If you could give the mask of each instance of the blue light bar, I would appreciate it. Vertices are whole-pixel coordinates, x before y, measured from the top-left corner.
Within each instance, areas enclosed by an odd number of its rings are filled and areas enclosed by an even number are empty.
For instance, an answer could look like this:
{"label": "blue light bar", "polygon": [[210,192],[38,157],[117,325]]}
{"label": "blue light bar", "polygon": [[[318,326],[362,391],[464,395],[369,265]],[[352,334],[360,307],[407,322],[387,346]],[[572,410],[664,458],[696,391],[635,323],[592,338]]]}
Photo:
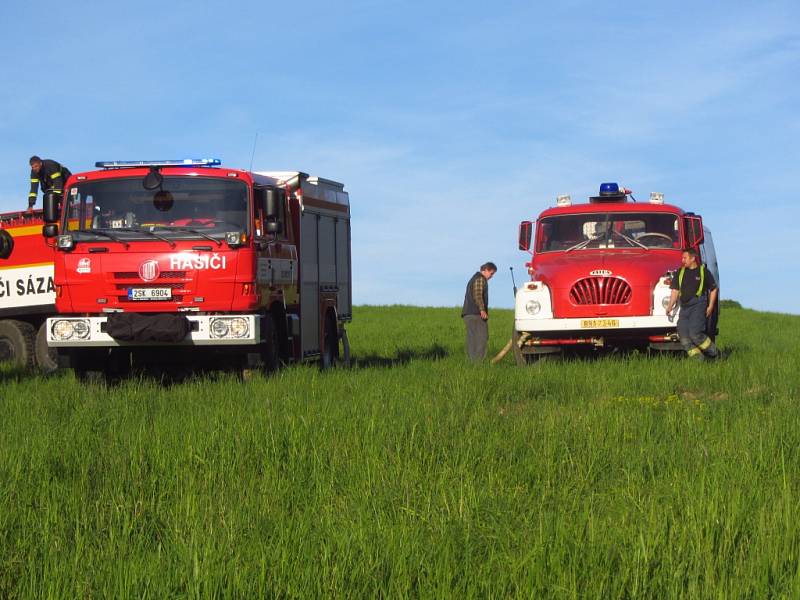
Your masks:
{"label": "blue light bar", "polygon": [[617,183],[603,183],[600,185],[599,196],[615,195],[619,195],[620,191],[619,187]]}
{"label": "blue light bar", "polygon": [[145,161],[99,161],[95,163],[95,167],[108,169],[119,168],[152,167],[181,167],[210,166],[217,166],[221,165],[221,159],[187,159],[167,160]]}

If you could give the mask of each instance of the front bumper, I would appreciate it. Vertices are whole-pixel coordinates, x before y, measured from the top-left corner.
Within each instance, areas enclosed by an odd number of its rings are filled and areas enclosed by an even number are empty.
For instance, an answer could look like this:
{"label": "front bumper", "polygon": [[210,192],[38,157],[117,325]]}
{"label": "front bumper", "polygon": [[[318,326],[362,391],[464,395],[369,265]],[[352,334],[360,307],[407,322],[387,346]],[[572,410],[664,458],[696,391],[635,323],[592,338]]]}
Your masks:
{"label": "front bumper", "polygon": [[605,334],[626,335],[635,334],[642,330],[652,331],[657,330],[671,333],[676,331],[676,320],[670,322],[666,315],[649,315],[645,316],[619,317],[556,318],[515,318],[515,330],[522,332],[529,332],[534,335],[569,334],[584,336],[593,332],[601,332]]}
{"label": "front bumper", "polygon": [[[217,315],[194,315],[186,314],[187,318],[191,324],[191,330],[183,340],[173,344],[163,343],[118,341],[104,331],[108,316],[80,317],[53,317],[47,319],[47,346],[66,348],[158,346],[213,346],[254,345],[261,342],[260,327],[260,316],[231,314]],[[237,337],[230,331],[235,328],[229,326],[226,335],[220,335],[223,328],[218,324],[212,328],[216,320],[224,320],[229,324],[234,324],[234,319],[242,319],[247,324],[244,328],[241,321],[235,321]],[[74,332],[68,337],[64,336],[71,328]]]}

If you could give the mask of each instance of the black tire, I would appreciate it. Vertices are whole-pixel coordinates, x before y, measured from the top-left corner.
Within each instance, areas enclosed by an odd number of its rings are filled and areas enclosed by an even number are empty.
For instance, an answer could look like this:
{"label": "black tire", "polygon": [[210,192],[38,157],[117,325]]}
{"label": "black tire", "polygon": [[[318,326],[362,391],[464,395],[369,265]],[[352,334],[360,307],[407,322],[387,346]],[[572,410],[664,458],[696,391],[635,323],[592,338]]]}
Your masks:
{"label": "black tire", "polygon": [[322,370],[327,370],[333,368],[339,360],[339,334],[336,319],[331,313],[328,313],[325,324],[323,343],[320,360],[320,366]]}
{"label": "black tire", "polygon": [[527,355],[523,354],[521,350],[518,345],[518,341],[520,336],[519,332],[515,328],[512,331],[512,350],[517,366],[525,366],[529,363]]}
{"label": "black tire", "polygon": [[262,358],[262,366],[265,377],[276,372],[279,368],[281,363],[280,358],[280,350],[281,346],[279,332],[273,317],[269,315],[262,320],[264,329],[262,332],[263,341],[261,354]]}
{"label": "black tire", "polygon": [[35,359],[37,367],[47,373],[54,371],[58,368],[58,361],[56,348],[49,347],[47,343],[47,323],[45,320],[40,326],[36,334],[35,343]]}
{"label": "black tire", "polygon": [[7,360],[20,367],[31,368],[35,365],[35,344],[36,332],[34,327],[26,322],[9,319],[0,320],[0,360]]}
{"label": "black tire", "polygon": [[5,230],[0,230],[0,259],[5,259],[9,258],[13,251],[14,243],[13,237]]}

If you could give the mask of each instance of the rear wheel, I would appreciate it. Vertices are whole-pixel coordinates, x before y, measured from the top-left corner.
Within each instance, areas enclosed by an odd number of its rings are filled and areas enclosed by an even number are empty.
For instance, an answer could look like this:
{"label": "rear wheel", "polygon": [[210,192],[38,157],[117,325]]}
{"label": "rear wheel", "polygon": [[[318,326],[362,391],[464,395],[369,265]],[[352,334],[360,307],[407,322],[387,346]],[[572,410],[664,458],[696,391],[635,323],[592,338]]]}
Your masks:
{"label": "rear wheel", "polygon": [[280,349],[281,345],[279,332],[273,317],[269,315],[262,320],[263,326],[263,347],[261,353],[262,366],[265,377],[277,371],[280,365]]}
{"label": "rear wheel", "polygon": [[47,341],[47,323],[45,320],[40,326],[36,334],[35,343],[35,360],[38,367],[45,372],[52,372],[58,368],[57,350],[48,346]]}
{"label": "rear wheel", "polygon": [[18,366],[28,368],[33,367],[35,360],[35,346],[36,332],[34,327],[29,323],[10,319],[0,320],[0,360],[7,360]]}
{"label": "rear wheel", "polygon": [[339,334],[336,320],[332,313],[328,313],[325,323],[323,346],[321,354],[320,366],[324,371],[335,366],[339,359]]}

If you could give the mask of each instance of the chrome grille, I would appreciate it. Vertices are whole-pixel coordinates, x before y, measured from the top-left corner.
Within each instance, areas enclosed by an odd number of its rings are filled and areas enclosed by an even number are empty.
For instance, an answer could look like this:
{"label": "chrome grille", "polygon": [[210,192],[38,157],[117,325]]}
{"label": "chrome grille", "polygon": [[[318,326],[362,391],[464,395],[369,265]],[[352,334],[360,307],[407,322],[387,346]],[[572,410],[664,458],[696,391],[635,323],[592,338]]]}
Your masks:
{"label": "chrome grille", "polygon": [[632,294],[631,286],[623,279],[616,277],[587,277],[576,282],[570,292],[570,300],[576,305],[615,305],[626,304],[630,302]]}

